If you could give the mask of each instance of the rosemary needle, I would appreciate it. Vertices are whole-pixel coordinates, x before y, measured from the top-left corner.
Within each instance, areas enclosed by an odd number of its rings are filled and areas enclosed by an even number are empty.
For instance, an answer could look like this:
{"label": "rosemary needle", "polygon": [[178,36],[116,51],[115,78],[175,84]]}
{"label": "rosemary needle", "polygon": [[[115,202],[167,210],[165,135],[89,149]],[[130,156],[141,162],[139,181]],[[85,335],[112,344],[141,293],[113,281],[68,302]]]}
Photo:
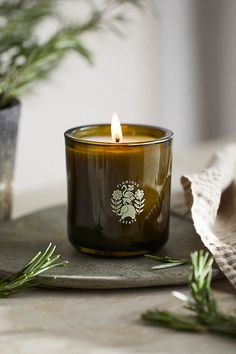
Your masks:
{"label": "rosemary needle", "polygon": [[168,268],[174,267],[189,263],[189,260],[187,259],[176,258],[165,256],[166,257],[162,257],[146,254],[145,257],[157,262],[157,265],[153,266],[152,269],[153,270],[163,269]]}

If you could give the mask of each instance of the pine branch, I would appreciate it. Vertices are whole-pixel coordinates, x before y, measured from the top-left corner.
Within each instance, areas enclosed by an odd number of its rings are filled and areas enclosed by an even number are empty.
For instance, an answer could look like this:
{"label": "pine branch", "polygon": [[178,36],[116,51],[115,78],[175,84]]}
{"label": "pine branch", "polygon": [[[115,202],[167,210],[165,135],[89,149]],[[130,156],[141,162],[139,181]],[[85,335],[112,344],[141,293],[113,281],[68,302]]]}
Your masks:
{"label": "pine branch", "polygon": [[189,273],[189,284],[191,295],[190,299],[183,294],[174,291],[175,296],[184,301],[185,307],[192,311],[195,316],[193,318],[172,313],[168,311],[161,311],[157,309],[148,311],[142,315],[143,320],[154,325],[170,328],[183,331],[193,331],[195,332],[210,331],[229,336],[236,337],[236,317],[225,314],[220,311],[211,289],[212,271],[213,257],[202,251],[191,253],[191,265]]}
{"label": "pine branch", "polygon": [[2,102],[6,105],[8,100],[14,97],[19,97],[31,89],[35,82],[39,81],[47,77],[61,61],[67,51],[72,50],[76,51],[88,61],[92,63],[92,58],[91,54],[75,36],[77,28],[73,27],[67,27],[56,34],[45,43],[41,45],[35,45],[30,48],[22,48],[19,53],[18,58],[21,57],[25,58],[25,63],[18,67],[15,63],[16,57],[13,58],[14,62],[9,70],[4,90],[2,94]]}
{"label": "pine branch", "polygon": [[[60,14],[58,5],[60,0],[20,0],[12,2],[0,0],[0,12],[3,19],[7,21],[0,31],[0,109],[10,104],[14,97],[19,97],[31,90],[34,84],[39,81],[47,78],[50,74],[60,63],[66,54],[70,51],[74,51],[90,63],[93,61],[91,52],[83,42],[82,37],[84,33],[96,31],[107,28],[119,26],[125,19],[124,10],[124,5],[140,6],[144,4],[145,0],[105,0],[96,4],[96,2],[87,2],[90,12],[86,21],[82,22],[78,20],[73,23]],[[35,34],[35,30],[41,25],[42,21],[47,18],[55,18],[58,24],[58,28],[54,34],[45,42],[41,43]]]}
{"label": "pine branch", "polygon": [[0,35],[0,53],[4,53],[12,48],[21,47],[25,42],[29,43],[33,41],[34,37],[34,31],[37,25],[47,17],[56,17],[58,16],[56,4],[57,0],[21,0],[17,2],[12,2],[6,1],[2,2],[0,1],[0,13],[6,21],[5,27],[1,28]]}
{"label": "pine branch", "polygon": [[6,297],[22,290],[32,287],[36,285],[37,276],[42,273],[56,267],[65,267],[68,262],[60,260],[60,255],[54,255],[55,250],[57,246],[54,246],[50,243],[46,250],[43,252],[38,252],[25,266],[22,270],[15,274],[7,278],[0,281],[0,297]]}

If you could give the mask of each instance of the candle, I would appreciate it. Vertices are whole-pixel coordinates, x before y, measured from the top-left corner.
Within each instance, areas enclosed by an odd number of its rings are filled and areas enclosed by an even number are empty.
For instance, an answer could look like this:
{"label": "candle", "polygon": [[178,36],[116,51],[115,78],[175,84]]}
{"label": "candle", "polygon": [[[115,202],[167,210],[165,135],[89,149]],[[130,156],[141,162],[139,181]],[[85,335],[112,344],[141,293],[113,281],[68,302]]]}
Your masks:
{"label": "candle", "polygon": [[172,132],[164,128],[124,124],[121,129],[116,116],[112,122],[112,132],[110,125],[91,125],[70,129],[65,133],[68,186],[68,234],[70,242],[82,252],[105,256],[133,256],[155,251],[166,243],[168,237],[172,147]]}

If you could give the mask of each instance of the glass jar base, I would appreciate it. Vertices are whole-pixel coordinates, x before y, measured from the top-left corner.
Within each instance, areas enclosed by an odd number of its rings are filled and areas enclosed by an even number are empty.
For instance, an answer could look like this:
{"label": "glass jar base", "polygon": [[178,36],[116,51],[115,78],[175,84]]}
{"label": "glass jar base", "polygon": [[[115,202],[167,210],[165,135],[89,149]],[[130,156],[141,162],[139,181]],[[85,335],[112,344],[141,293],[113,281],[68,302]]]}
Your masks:
{"label": "glass jar base", "polygon": [[[72,246],[81,252],[95,256],[115,258],[130,257],[141,256],[148,253],[153,253],[161,249],[166,243],[168,239],[169,230],[167,223],[166,229],[160,234],[156,234],[152,235],[152,239],[147,239],[146,234],[142,234],[138,235],[135,242],[124,240],[119,240],[119,242],[115,240],[105,238],[102,233],[98,233],[90,230],[82,229],[73,229],[69,224],[69,233],[68,231],[69,240]],[[148,235],[150,238],[150,231]],[[139,235],[139,242],[137,240]]]}
{"label": "glass jar base", "polygon": [[118,258],[127,257],[140,256],[145,254],[150,253],[150,250],[146,250],[128,251],[105,251],[93,249],[82,247],[78,247],[80,252],[92,255],[100,256],[105,257],[114,257]]}

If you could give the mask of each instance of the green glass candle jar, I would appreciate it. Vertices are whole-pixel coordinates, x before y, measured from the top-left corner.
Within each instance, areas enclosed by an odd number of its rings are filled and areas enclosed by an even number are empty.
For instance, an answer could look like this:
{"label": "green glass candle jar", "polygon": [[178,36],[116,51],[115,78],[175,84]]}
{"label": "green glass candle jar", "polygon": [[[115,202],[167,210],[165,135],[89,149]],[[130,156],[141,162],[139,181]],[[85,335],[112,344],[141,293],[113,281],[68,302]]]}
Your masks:
{"label": "green glass candle jar", "polygon": [[124,137],[122,142],[111,142],[110,125],[97,125],[85,126],[71,129],[65,132],[68,190],[68,233],[69,239],[73,246],[83,252],[98,255],[116,257],[141,255],[159,249],[166,243],[168,238],[172,153],[172,132],[163,128],[139,125],[133,125],[123,124],[122,128]]}

